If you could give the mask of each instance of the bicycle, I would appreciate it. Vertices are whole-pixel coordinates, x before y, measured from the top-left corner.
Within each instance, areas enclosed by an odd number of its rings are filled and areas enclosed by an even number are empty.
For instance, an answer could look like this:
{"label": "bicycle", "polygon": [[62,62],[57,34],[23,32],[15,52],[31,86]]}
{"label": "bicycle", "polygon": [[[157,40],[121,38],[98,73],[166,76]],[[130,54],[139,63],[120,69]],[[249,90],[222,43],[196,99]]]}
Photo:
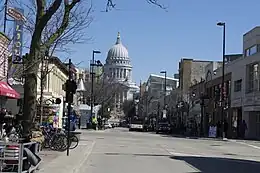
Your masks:
{"label": "bicycle", "polygon": [[52,128],[48,127],[42,127],[42,131],[45,139],[43,145],[44,148],[50,148],[52,150],[59,151],[63,151],[64,145],[66,145],[67,141],[66,140],[66,136]]}
{"label": "bicycle", "polygon": [[[60,151],[64,151],[66,150],[68,145],[67,144],[67,132],[65,131],[61,131],[45,127],[47,128],[43,128],[43,133],[45,137],[44,147],[46,148],[48,147],[53,150]],[[74,149],[78,146],[79,140],[77,136],[73,134],[70,134],[69,145],[69,149]]]}

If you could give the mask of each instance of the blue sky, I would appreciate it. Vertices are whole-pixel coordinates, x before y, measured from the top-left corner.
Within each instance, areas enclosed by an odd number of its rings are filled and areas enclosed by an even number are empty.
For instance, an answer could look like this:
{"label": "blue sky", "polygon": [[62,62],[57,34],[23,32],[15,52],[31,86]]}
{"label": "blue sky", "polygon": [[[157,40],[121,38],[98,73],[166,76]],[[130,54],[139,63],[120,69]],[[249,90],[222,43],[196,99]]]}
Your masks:
{"label": "blue sky", "polygon": [[100,12],[105,9],[106,0],[94,0],[94,11],[93,15],[95,19],[91,25],[86,31],[93,39],[89,44],[72,45],[72,49],[76,52],[71,55],[72,60],[76,63],[81,61],[85,61],[80,65],[88,68],[92,50],[97,49],[103,53],[95,58],[105,61],[108,49],[115,43],[118,30],[121,34],[122,42],[128,49],[133,67],[133,78],[138,84],[140,80],[145,81],[151,72],[157,74],[162,70],[167,70],[169,77],[178,71],[178,62],[182,57],[186,57],[205,60],[220,60],[222,53],[222,29],[216,26],[217,21],[225,21],[227,26],[226,37],[227,43],[227,53],[242,53],[242,35],[260,23],[259,14],[260,0],[220,0],[216,1],[202,0],[160,0],[168,7],[167,12],[154,6],[147,4],[145,0],[115,0],[118,10],[114,10],[107,13]]}
{"label": "blue sky", "polygon": [[84,61],[84,65],[88,65],[91,55],[92,49],[98,49],[102,51],[102,54],[97,56],[98,59],[105,60],[107,51],[115,43],[117,32],[121,32],[122,43],[127,47],[132,61],[134,79],[138,84],[140,80],[145,81],[150,73],[158,73],[162,70],[167,70],[169,76],[177,72],[179,59],[183,57],[188,57],[205,60],[220,60],[222,53],[222,29],[216,26],[217,21],[225,21],[227,26],[226,34],[227,48],[226,46],[227,53],[242,53],[242,35],[260,23],[259,14],[260,1],[254,0],[220,0],[216,1],[202,0],[162,0],[168,7],[168,12],[152,6],[148,5],[145,0],[133,0],[129,1],[123,0],[117,0],[117,5],[120,10],[115,10],[108,13],[99,12],[103,9],[105,0],[100,0],[95,5],[95,13],[94,11],[95,20],[87,31],[93,38],[93,43],[76,46],[76,52],[72,56],[74,61]]}

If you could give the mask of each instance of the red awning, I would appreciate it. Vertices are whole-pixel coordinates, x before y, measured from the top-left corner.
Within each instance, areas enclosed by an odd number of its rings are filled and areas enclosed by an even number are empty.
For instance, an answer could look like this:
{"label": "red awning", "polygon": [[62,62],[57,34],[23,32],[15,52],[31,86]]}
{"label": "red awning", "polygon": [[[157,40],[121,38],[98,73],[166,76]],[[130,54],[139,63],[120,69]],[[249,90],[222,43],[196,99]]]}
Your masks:
{"label": "red awning", "polygon": [[0,94],[1,96],[5,96],[11,98],[18,99],[20,98],[20,94],[16,92],[13,88],[9,86],[10,85],[3,81],[0,81]]}

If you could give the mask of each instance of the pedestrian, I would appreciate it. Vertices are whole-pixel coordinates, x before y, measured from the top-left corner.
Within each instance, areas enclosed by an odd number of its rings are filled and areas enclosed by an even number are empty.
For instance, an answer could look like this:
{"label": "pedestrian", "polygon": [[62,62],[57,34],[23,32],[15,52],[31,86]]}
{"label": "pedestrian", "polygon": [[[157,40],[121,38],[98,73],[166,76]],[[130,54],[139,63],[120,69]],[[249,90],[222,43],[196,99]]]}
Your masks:
{"label": "pedestrian", "polygon": [[218,121],[217,126],[217,137],[221,137],[221,133],[220,135],[221,131],[221,125],[220,121]]}
{"label": "pedestrian", "polygon": [[240,129],[241,133],[241,138],[244,139],[245,137],[245,133],[247,129],[247,125],[245,121],[246,120],[243,120],[241,126],[241,131]]}
{"label": "pedestrian", "polygon": [[228,123],[226,119],[224,121],[224,130],[225,136],[223,136],[223,138],[227,137],[228,127]]}

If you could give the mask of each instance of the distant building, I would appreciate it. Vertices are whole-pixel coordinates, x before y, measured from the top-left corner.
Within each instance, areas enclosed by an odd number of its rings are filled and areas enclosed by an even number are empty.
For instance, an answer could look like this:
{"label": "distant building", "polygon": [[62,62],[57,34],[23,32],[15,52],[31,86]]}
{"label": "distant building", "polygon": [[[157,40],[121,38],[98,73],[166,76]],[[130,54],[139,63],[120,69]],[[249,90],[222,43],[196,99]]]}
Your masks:
{"label": "distant building", "polygon": [[[151,74],[148,79],[146,83],[146,90],[149,103],[148,102],[148,107],[150,108],[146,109],[149,111],[148,114],[154,114],[157,112],[158,104],[159,104],[161,108],[163,107],[164,95],[165,76],[155,75],[156,74]],[[166,78],[166,97],[174,90],[177,88],[178,80],[178,79],[167,77]]]}
{"label": "distant building", "polygon": [[79,79],[82,79],[84,83],[86,82],[90,82],[91,81],[91,77],[90,72],[88,69],[78,68],[76,68],[76,72],[77,70],[76,75],[76,79],[78,83]]}
{"label": "distant building", "polygon": [[205,68],[208,64],[214,62],[212,61],[196,60],[192,59],[182,58],[180,62],[179,63],[179,83],[180,91],[182,94],[182,100],[185,101],[188,99],[189,95],[189,89],[191,86],[196,84],[203,80],[204,80],[205,72]]}

